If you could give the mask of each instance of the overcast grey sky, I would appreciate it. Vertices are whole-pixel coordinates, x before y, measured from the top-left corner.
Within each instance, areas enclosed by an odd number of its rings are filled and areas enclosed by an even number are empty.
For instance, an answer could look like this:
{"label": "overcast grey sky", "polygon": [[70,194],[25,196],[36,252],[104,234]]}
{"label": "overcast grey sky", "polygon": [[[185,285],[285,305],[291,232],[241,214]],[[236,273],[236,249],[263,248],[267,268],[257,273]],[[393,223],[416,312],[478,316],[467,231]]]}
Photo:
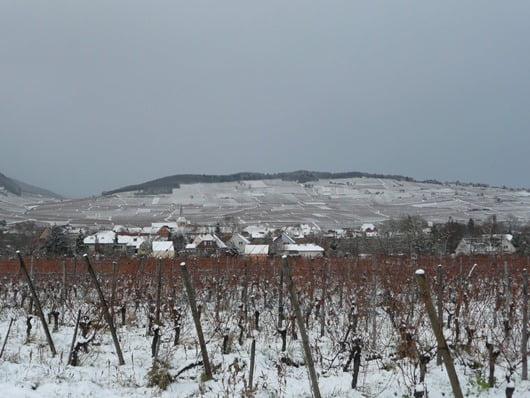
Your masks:
{"label": "overcast grey sky", "polygon": [[0,2],[0,173],[70,196],[82,196],[177,173],[231,173],[241,171],[278,172],[298,169],[395,173],[421,179],[458,180],[530,188],[530,1],[500,2],[468,1],[268,1],[36,1],[4,0]]}

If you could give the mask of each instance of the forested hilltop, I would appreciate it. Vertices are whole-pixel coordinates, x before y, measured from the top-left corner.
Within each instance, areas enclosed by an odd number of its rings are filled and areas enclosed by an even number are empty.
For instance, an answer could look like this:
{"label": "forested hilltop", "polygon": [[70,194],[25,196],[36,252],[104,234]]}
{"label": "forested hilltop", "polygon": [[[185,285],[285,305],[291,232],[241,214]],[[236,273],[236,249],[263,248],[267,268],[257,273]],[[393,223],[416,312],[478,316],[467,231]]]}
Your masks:
{"label": "forested hilltop", "polygon": [[[141,191],[144,193],[168,193],[175,188],[179,188],[181,184],[206,183],[215,183],[230,182],[247,180],[261,180],[280,179],[286,181],[295,181],[301,183],[316,181],[320,179],[358,178],[360,177],[393,179],[401,181],[417,181],[410,177],[398,175],[370,173],[354,171],[350,172],[323,172],[315,171],[300,170],[291,172],[271,173],[245,172],[241,172],[233,174],[223,175],[191,174],[179,174],[165,177],[141,183],[103,192],[102,195],[109,195],[122,192],[137,191]],[[433,180],[429,180],[430,183],[440,183]]]}

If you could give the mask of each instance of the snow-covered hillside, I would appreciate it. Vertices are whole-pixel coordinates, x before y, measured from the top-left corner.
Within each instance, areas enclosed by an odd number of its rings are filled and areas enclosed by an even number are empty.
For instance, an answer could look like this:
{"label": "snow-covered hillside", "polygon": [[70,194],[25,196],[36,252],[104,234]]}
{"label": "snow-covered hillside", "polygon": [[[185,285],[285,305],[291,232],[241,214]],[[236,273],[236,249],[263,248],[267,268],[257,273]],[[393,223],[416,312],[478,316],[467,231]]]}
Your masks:
{"label": "snow-covered hillside", "polygon": [[530,219],[530,193],[526,191],[487,187],[450,184],[446,185],[371,178],[353,178],[349,179],[323,180],[304,184],[278,180],[266,180],[214,183],[183,184],[170,194],[152,195],[142,195],[137,192],[128,192],[111,195],[74,200],[50,201],[39,203],[12,195],[0,196],[0,219],[15,221],[27,218],[41,221],[60,222],[89,225],[132,224],[142,226],[152,222],[176,220],[181,206],[187,219],[194,223],[214,224],[227,222],[243,225],[261,223],[266,223],[273,226],[297,223],[313,224],[324,230],[332,228],[355,227],[367,222],[376,223],[406,215],[420,215],[429,221],[444,222],[451,217],[455,220],[467,221],[471,218],[481,221],[494,213],[499,221],[511,216],[525,222]]}

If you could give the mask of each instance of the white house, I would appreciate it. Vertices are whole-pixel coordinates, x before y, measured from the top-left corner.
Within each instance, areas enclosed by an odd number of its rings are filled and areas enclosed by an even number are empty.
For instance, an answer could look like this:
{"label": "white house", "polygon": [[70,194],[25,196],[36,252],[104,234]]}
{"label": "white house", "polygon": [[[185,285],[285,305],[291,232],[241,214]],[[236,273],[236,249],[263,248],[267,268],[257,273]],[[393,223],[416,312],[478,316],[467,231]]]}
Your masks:
{"label": "white house", "polygon": [[[192,243],[194,245],[195,251],[198,255],[206,255],[211,254],[218,255],[222,251],[227,249],[226,245],[216,234],[202,234],[197,236]],[[185,250],[193,250],[191,245],[187,245]]]}
{"label": "white house", "polygon": [[172,258],[175,256],[175,252],[174,248],[173,243],[172,241],[153,241],[152,244],[152,251],[151,255],[152,257],[161,258]]}
{"label": "white house", "polygon": [[284,246],[284,254],[289,255],[298,255],[307,258],[311,258],[322,257],[324,253],[324,249],[318,245],[314,244],[288,244]]}
{"label": "white house", "polygon": [[245,252],[245,247],[250,244],[250,241],[239,233],[234,233],[227,243],[228,245],[229,246],[236,250],[241,254]]}
{"label": "white house", "polygon": [[253,225],[251,225],[244,228],[244,232],[248,233],[252,240],[253,239],[264,239],[269,231],[268,227]]}
{"label": "white house", "polygon": [[116,243],[116,233],[113,231],[100,231],[95,234],[91,235],[88,236],[83,239],[83,243],[86,245],[105,244],[112,244]]}
{"label": "white house", "polygon": [[129,251],[133,253],[138,253],[138,252],[141,247],[147,240],[145,237],[141,236],[122,235],[118,235],[117,238],[117,242],[120,246],[124,246],[127,252],[128,251]]}
{"label": "white house", "polygon": [[370,223],[365,223],[364,225],[363,223],[360,229],[360,232],[368,237],[376,237],[378,236],[378,232],[377,229],[374,224]]}
{"label": "white house", "polygon": [[83,244],[87,246],[89,252],[93,253],[97,251],[99,253],[111,254],[114,250],[117,245],[116,233],[113,231],[100,231],[96,233],[88,236],[83,239]]}

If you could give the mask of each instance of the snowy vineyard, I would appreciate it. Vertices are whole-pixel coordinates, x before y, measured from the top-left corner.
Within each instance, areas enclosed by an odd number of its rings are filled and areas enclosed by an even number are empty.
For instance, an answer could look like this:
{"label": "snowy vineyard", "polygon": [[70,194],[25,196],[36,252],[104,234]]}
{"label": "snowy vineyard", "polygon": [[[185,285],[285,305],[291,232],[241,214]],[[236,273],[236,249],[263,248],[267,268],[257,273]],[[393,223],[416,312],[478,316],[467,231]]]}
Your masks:
{"label": "snowy vineyard", "polygon": [[439,321],[463,396],[530,397],[530,384],[527,380],[527,333],[528,319],[527,258],[420,258],[415,260],[393,257],[305,260],[298,258],[247,261],[236,257],[168,260],[71,258],[45,259],[21,258],[0,260],[0,344],[0,392],[7,397],[105,396],[230,397],[450,397],[454,391],[430,319],[415,269],[423,268],[434,317]]}

